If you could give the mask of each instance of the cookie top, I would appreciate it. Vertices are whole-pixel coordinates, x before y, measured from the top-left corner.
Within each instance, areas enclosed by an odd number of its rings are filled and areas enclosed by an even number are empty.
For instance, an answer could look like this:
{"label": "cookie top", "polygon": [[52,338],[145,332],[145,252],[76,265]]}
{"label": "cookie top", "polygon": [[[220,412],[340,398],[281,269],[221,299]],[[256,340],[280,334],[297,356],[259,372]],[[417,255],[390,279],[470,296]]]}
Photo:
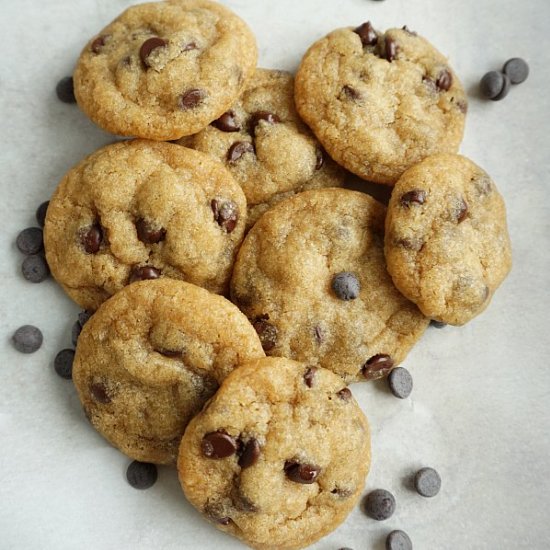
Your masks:
{"label": "cookie top", "polygon": [[292,358],[314,366],[324,367],[340,375],[347,382],[378,378],[386,374],[403,359],[426,328],[428,321],[415,306],[396,289],[386,269],[383,250],[385,207],[363,193],[341,189],[322,189],[304,192],[280,203],[264,214],[248,234],[239,252],[231,281],[231,297],[257,329],[266,354]]}
{"label": "cookie top", "polygon": [[226,292],[235,255],[244,233],[246,214],[246,200],[239,186],[223,166],[207,155],[177,145],[143,140],[133,140],[106,146],[84,159],[63,178],[49,204],[44,231],[46,256],[53,275],[69,295],[84,309],[95,310],[107,298],[134,280],[168,277],[184,280],[218,293]]}
{"label": "cookie top", "polygon": [[404,171],[430,154],[441,152],[456,152],[462,139],[467,105],[466,96],[461,84],[445,58],[428,41],[407,29],[390,29],[383,34],[375,31],[370,23],[365,23],[356,29],[346,28],[336,30],[312,45],[304,56],[296,77],[296,103],[298,111],[331,156],[341,165],[363,178],[380,183],[394,184]]}
{"label": "cookie top", "polygon": [[257,49],[254,36],[246,24],[232,12],[220,4],[206,0],[168,0],[131,6],[89,42],[82,52],[74,74],[75,95],[79,105],[92,120],[106,130],[116,134],[160,140],[176,139],[198,131],[220,116],[238,97],[254,70],[257,59]]}
{"label": "cookie top", "polygon": [[131,458],[142,461],[165,464],[175,462],[180,441],[187,423],[214,393],[223,379],[240,363],[264,356],[258,337],[244,315],[226,299],[190,284],[169,279],[133,283],[104,303],[85,325],[79,337],[73,368],[73,379],[86,414],[95,428],[115,446]]}
{"label": "cookie top", "polygon": [[504,201],[487,173],[467,158],[459,155],[440,154],[429,157],[403,174],[395,186],[389,205],[386,226],[385,250],[388,269],[396,286],[429,317],[438,321],[455,325],[463,325],[486,308],[494,292],[511,269],[511,247],[507,229]]}
{"label": "cookie top", "polygon": [[370,464],[370,435],[367,421],[352,395],[339,377],[325,369],[309,367],[284,358],[266,358],[250,362],[231,373],[202,412],[190,422],[181,443],[178,460],[178,470],[183,489],[190,502],[222,530],[238,537],[255,549],[299,549],[311,544],[337,527],[352,509],[361,493]]}
{"label": "cookie top", "polygon": [[182,144],[210,154],[225,164],[244,191],[248,206],[248,225],[252,226],[264,211],[277,202],[298,192],[308,189],[326,187],[340,187],[343,183],[346,172],[324,153],[319,143],[297,114],[294,102],[294,79],[290,72],[276,70],[257,69],[239,100],[217,120],[197,134],[181,140]]}

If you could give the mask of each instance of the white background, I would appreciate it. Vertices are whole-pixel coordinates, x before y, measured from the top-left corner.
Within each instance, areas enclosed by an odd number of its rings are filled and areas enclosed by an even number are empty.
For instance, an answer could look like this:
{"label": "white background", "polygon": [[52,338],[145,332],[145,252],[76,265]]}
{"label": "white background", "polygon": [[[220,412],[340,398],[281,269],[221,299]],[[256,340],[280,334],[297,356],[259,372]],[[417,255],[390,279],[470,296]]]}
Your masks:
{"label": "white background", "polygon": [[[353,386],[353,391],[369,417],[373,432],[373,464],[366,488],[386,487],[397,496],[397,511],[389,521],[375,523],[356,509],[343,526],[313,547],[320,550],[341,548],[382,550],[385,534],[396,527],[408,531],[417,549],[550,549],[550,367],[549,363],[550,183],[550,3],[546,0],[338,0],[226,0],[248,22],[258,37],[261,67],[295,69],[308,45],[334,28],[372,20],[378,29],[406,24],[428,38],[449,57],[471,98],[462,152],[484,167],[493,177],[506,199],[515,266],[486,312],[463,328],[429,329],[405,362],[416,383],[411,399],[397,401],[382,382]],[[208,525],[185,501],[173,470],[161,467],[158,483],[148,491],[133,490],[124,479],[128,460],[95,434],[82,414],[71,382],[58,378],[51,365],[57,350],[70,345],[70,329],[78,310],[51,280],[36,286],[22,279],[19,268],[22,257],[13,245],[18,231],[34,223],[34,209],[50,196],[62,175],[85,155],[113,139],[90,123],[76,107],[58,102],[54,90],[58,79],[69,74],[84,43],[132,2],[125,0],[1,0],[0,140],[0,549],[111,550],[218,548],[238,549],[244,546]],[[503,102],[489,102],[477,97],[478,78],[515,55],[528,59],[532,70],[528,81],[514,88]],[[425,500],[407,488],[407,475],[422,465],[432,465],[440,471],[444,484],[438,497]],[[44,331],[44,346],[30,357],[16,352],[9,342],[14,329],[25,323],[35,324]]]}

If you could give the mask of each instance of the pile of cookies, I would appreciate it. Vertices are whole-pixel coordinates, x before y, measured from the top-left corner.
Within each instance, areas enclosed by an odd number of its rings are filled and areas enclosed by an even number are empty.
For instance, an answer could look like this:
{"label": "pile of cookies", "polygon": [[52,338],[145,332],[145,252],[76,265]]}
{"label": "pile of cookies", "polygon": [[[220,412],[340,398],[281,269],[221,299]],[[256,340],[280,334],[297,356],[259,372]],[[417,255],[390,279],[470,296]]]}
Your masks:
{"label": "pile of cookies", "polygon": [[[94,122],[112,133],[135,138],[108,145],[84,159],[63,178],[49,204],[43,234],[50,271],[71,298],[92,315],[79,335],[72,376],[87,417],[97,430],[130,458],[148,463],[177,465],[184,494],[211,522],[255,548],[303,548],[331,531],[344,520],[359,498],[370,463],[369,426],[346,384],[383,377],[402,361],[431,321],[460,325],[482,312],[511,267],[511,256],[503,200],[488,175],[471,161],[456,154],[462,137],[467,106],[464,90],[444,57],[423,38],[405,27],[380,33],[370,24],[336,30],[309,47],[295,77],[280,70],[257,69],[257,43],[246,23],[226,8],[209,0],[168,0],[131,7],[89,41],[74,72],[74,90],[79,106]],[[362,192],[345,189],[348,171],[370,181],[395,187],[388,208]]]}

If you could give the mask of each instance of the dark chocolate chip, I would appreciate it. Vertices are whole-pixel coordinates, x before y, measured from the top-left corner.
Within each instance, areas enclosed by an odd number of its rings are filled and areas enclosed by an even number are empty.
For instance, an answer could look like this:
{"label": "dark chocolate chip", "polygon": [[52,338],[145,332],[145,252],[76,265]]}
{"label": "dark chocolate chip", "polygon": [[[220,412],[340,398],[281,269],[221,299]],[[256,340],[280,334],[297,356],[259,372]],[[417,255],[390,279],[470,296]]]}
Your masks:
{"label": "dark chocolate chip", "polygon": [[234,112],[230,110],[223,114],[216,120],[211,123],[211,125],[224,132],[236,132],[241,130],[241,125],[237,122],[236,116]]}
{"label": "dark chocolate chip", "polygon": [[480,82],[480,90],[483,96],[495,101],[499,100],[506,96],[509,90],[511,83],[508,76],[498,71],[490,71],[483,76]]}
{"label": "dark chocolate chip", "polygon": [[100,36],[93,40],[90,47],[93,53],[99,54],[101,50],[105,44],[107,37],[106,35],[102,35],[104,36]]}
{"label": "dark chocolate chip", "polygon": [[388,354],[377,354],[366,361],[362,368],[363,376],[368,379],[375,379],[383,377],[390,372],[393,367],[394,363],[393,359]]}
{"label": "dark chocolate chip", "polygon": [[76,102],[74,91],[74,84],[73,77],[67,76],[60,79],[56,86],[56,94],[59,100],[64,103],[71,104]]}
{"label": "dark chocolate chip", "polygon": [[347,301],[356,299],[359,295],[360,291],[360,283],[356,276],[350,272],[342,272],[335,275],[332,281],[331,285],[334,292],[337,297],[342,300]]}
{"label": "dark chocolate chip", "polygon": [[364,509],[366,514],[373,519],[380,521],[390,518],[394,513],[396,506],[396,502],[394,496],[389,491],[382,489],[377,489],[371,492],[364,498]]}
{"label": "dark chocolate chip", "polygon": [[426,192],[420,189],[416,189],[405,193],[401,196],[400,201],[401,205],[405,207],[410,207],[411,203],[422,204],[426,201]]}
{"label": "dark chocolate chip", "polygon": [[144,462],[134,461],[130,463],[127,469],[126,475],[128,483],[134,488],[139,489],[147,489],[154,485],[158,477],[158,472],[155,464]]}
{"label": "dark chocolate chip", "polygon": [[24,325],[16,330],[12,337],[12,343],[17,351],[28,354],[33,353],[39,349],[43,342],[43,336],[41,331],[37,327],[30,325]]}
{"label": "dark chocolate chip", "polygon": [[155,244],[160,242],[164,240],[166,235],[166,229],[162,228],[155,228],[144,219],[140,217],[136,222],[136,227],[138,239],[143,242],[147,244]]}
{"label": "dark chocolate chip", "polygon": [[253,466],[257,462],[260,455],[261,450],[259,442],[254,437],[245,443],[240,457],[238,461],[239,466],[244,469]]}
{"label": "dark chocolate chip", "polygon": [[342,400],[347,402],[351,401],[352,397],[352,395],[351,391],[347,388],[343,388],[342,390],[338,391],[336,395]]}
{"label": "dark chocolate chip", "polygon": [[183,354],[182,350],[173,350],[165,348],[155,348],[155,351],[160,354],[165,356],[171,358],[181,357]]}
{"label": "dark chocolate chip", "polygon": [[341,91],[339,98],[342,99],[347,99],[355,101],[359,100],[361,98],[361,94],[355,89],[352,87],[348,85],[344,85]]}
{"label": "dark chocolate chip", "polygon": [[80,237],[80,241],[86,253],[93,254],[97,253],[100,249],[103,238],[103,232],[101,227],[97,222],[88,228],[81,230]]}
{"label": "dark chocolate chip", "polygon": [[262,120],[268,124],[275,124],[280,122],[280,118],[275,114],[268,111],[257,111],[250,116],[249,123],[249,130],[251,134],[254,134],[257,126]]}
{"label": "dark chocolate chip", "polygon": [[462,198],[461,198],[457,205],[456,209],[454,213],[457,223],[460,223],[466,219],[468,212],[468,206],[464,199]]}
{"label": "dark chocolate chip", "polygon": [[435,320],[431,320],[430,324],[432,327],[440,329],[446,327],[447,325],[447,323]]}
{"label": "dark chocolate chip", "polygon": [[398,46],[396,42],[392,37],[386,36],[385,39],[385,59],[391,62],[396,59],[398,50]]}
{"label": "dark chocolate chip", "polygon": [[223,525],[228,525],[231,521],[231,519],[229,517],[225,516],[220,518],[215,518],[215,521],[220,524]]}
{"label": "dark chocolate chip", "polygon": [[321,472],[321,468],[311,464],[304,464],[294,461],[286,461],[284,467],[285,474],[290,481],[302,484],[311,484],[316,481]]}
{"label": "dark chocolate chip", "polygon": [[235,228],[238,222],[239,217],[238,208],[234,202],[227,200],[223,200],[213,199],[211,202],[211,208],[214,215],[214,219],[218,224],[221,227],[226,230],[227,233],[231,233]]}
{"label": "dark chocolate chip", "polygon": [[94,313],[88,310],[82,310],[78,315],[78,321],[82,328],[85,325],[92,316],[93,314]]}
{"label": "dark chocolate chip", "polygon": [[394,530],[388,534],[385,542],[385,546],[386,550],[413,550],[412,542],[408,535],[404,531],[398,530]]}
{"label": "dark chocolate chip", "polygon": [[324,158],[324,153],[322,149],[321,148],[317,148],[316,153],[316,159],[315,170],[320,170],[323,166],[325,161]]}
{"label": "dark chocolate chip", "polygon": [[436,85],[438,89],[443,91],[447,91],[451,88],[453,81],[453,77],[451,72],[447,69],[443,69],[439,74],[436,80]]}
{"label": "dark chocolate chip", "polygon": [[255,151],[253,144],[249,142],[237,141],[231,145],[227,153],[226,159],[230,163],[234,163],[238,161],[245,153],[254,153]]}
{"label": "dark chocolate chip", "polygon": [[[253,326],[259,336],[264,351],[269,351],[274,348],[277,342],[278,334],[278,328],[266,321],[265,316],[263,316],[253,321]],[[267,319],[269,318],[267,315]]]}
{"label": "dark chocolate chip", "polygon": [[216,431],[205,435],[201,442],[201,450],[203,455],[208,458],[217,459],[222,459],[230,456],[236,453],[237,449],[237,444],[236,439],[221,431]]}
{"label": "dark chocolate chip", "polygon": [[508,95],[511,85],[510,79],[507,75],[503,75],[503,85],[502,89],[499,94],[495,97],[490,99],[494,101],[498,101],[502,99]]}
{"label": "dark chocolate chip", "polygon": [[28,281],[34,283],[40,283],[49,277],[50,271],[46,260],[42,254],[38,254],[36,255],[31,255],[26,257],[22,263],[21,270],[24,278]]}
{"label": "dark chocolate chip", "polygon": [[95,401],[103,404],[107,404],[111,402],[111,398],[109,394],[106,386],[101,382],[93,382],[90,387],[90,392]]}
{"label": "dark chocolate chip", "polygon": [[145,280],[150,280],[159,278],[161,274],[161,271],[151,266],[136,266],[131,271],[129,279],[129,283]]}
{"label": "dark chocolate chip", "polygon": [[389,388],[393,395],[401,399],[404,399],[409,396],[412,391],[413,385],[413,380],[408,370],[402,367],[397,367],[390,372],[388,379]]}
{"label": "dark chocolate chip", "polygon": [[75,321],[71,329],[71,337],[72,345],[76,347],[78,340],[80,334],[82,330],[82,327],[78,321]]}
{"label": "dark chocolate chip", "polygon": [[415,474],[414,481],[414,485],[417,492],[424,497],[434,497],[440,491],[441,485],[441,479],[438,473],[435,469],[428,467],[424,467]]}
{"label": "dark chocolate chip", "polygon": [[529,74],[529,67],[526,61],[520,58],[510,58],[504,65],[502,71],[505,74],[509,77],[511,84],[518,84],[524,82],[527,78]]}
{"label": "dark chocolate chip", "polygon": [[39,252],[43,249],[43,232],[41,228],[37,227],[30,227],[21,231],[16,238],[16,245],[20,252],[27,255],[37,254]]}
{"label": "dark chocolate chip", "polygon": [[316,373],[318,369],[315,367],[308,367],[303,377],[305,383],[309,388],[313,387],[314,382]]}
{"label": "dark chocolate chip", "polygon": [[56,372],[61,378],[68,379],[72,379],[72,371],[75,352],[73,349],[64,349],[58,352],[54,360],[54,368]]}
{"label": "dark chocolate chip", "polygon": [[206,91],[199,89],[190,89],[182,94],[179,100],[179,105],[182,110],[192,109],[196,107],[204,100],[206,96]]}
{"label": "dark chocolate chip", "polygon": [[41,203],[37,209],[36,212],[35,216],[39,226],[43,228],[44,226],[46,217],[47,209],[49,205],[49,201],[44,201],[46,202]]}
{"label": "dark chocolate chip", "polygon": [[377,35],[370,21],[367,21],[355,29],[354,28],[354,32],[359,35],[363,46],[371,46],[377,44]]}
{"label": "dark chocolate chip", "polygon": [[151,37],[144,42],[141,47],[139,53],[141,60],[146,67],[149,67],[148,58],[152,51],[158,48],[167,46],[167,41],[159,37]]}

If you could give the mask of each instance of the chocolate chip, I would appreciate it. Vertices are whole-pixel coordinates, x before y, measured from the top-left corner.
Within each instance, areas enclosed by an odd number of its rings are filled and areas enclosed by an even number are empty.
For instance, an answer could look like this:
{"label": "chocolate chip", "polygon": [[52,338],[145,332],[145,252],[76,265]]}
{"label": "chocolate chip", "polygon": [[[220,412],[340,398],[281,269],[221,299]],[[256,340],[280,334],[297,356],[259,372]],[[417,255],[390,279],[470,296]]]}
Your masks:
{"label": "chocolate chip", "polygon": [[396,506],[396,502],[394,496],[389,491],[382,489],[377,489],[371,492],[364,498],[364,509],[366,514],[373,519],[380,521],[390,518],[394,513]]}
{"label": "chocolate chip", "polygon": [[258,508],[247,496],[243,494],[240,485],[234,483],[230,495],[232,504],[235,509],[239,511],[246,512],[257,512]]}
{"label": "chocolate chip", "polygon": [[495,101],[503,99],[508,93],[511,83],[509,77],[502,73],[495,71],[490,71],[483,76],[480,82],[480,90],[483,96]]}
{"label": "chocolate chip", "polygon": [[347,388],[343,388],[342,390],[338,391],[336,395],[342,400],[347,402],[351,401],[352,397],[352,395],[351,391]]}
{"label": "chocolate chip", "polygon": [[68,379],[72,379],[72,371],[75,351],[71,349],[64,349],[58,352],[54,360],[54,368],[56,372],[61,378]]}
{"label": "chocolate chip", "polygon": [[440,329],[446,327],[447,325],[447,323],[435,320],[431,320],[430,324],[432,327]]}
{"label": "chocolate chip", "polygon": [[130,463],[127,469],[126,475],[128,483],[134,488],[144,490],[142,489],[147,489],[154,485],[158,477],[158,472],[155,464],[136,461]]}
{"label": "chocolate chip", "polygon": [[441,485],[441,479],[438,473],[435,469],[428,467],[424,467],[415,474],[414,481],[414,485],[417,492],[424,497],[434,497],[440,491]]}
{"label": "chocolate chip", "polygon": [[173,350],[165,348],[155,348],[155,351],[160,354],[165,356],[171,358],[181,357],[183,354],[182,350]]}
{"label": "chocolate chip", "polygon": [[321,468],[311,464],[304,464],[294,461],[286,461],[284,467],[285,474],[290,481],[302,484],[311,484],[316,481],[321,472]]}
{"label": "chocolate chip", "polygon": [[309,388],[313,387],[314,382],[317,370],[319,370],[315,367],[308,367],[303,377],[305,383]]}
{"label": "chocolate chip", "polygon": [[37,227],[30,227],[21,231],[16,238],[16,245],[20,252],[27,255],[35,254],[43,249],[43,230]]}
{"label": "chocolate chip", "polygon": [[82,327],[78,321],[75,321],[71,329],[71,337],[72,345],[76,347],[78,340],[80,334],[82,330]]}
{"label": "chocolate chip", "polygon": [[360,291],[360,282],[354,274],[350,272],[341,272],[334,276],[331,285],[334,292],[337,297],[342,300],[347,301],[356,299],[359,295]]}
{"label": "chocolate chip", "polygon": [[277,342],[278,334],[278,329],[273,325],[267,321],[265,317],[269,320],[269,316],[261,316],[252,322],[254,328],[258,334],[264,351],[269,351],[274,348]]}
{"label": "chocolate chip", "polygon": [[511,85],[510,79],[507,75],[503,75],[503,85],[502,89],[499,94],[495,97],[490,99],[494,101],[498,101],[502,99],[508,95]]}
{"label": "chocolate chip", "polygon": [[239,466],[244,469],[253,466],[257,462],[260,455],[261,450],[259,442],[254,437],[244,444],[244,448],[238,461]]}
{"label": "chocolate chip", "polygon": [[41,203],[37,209],[36,212],[35,216],[39,226],[43,228],[44,226],[46,217],[47,209],[49,205],[49,201],[44,201],[46,202]]}
{"label": "chocolate chip", "polygon": [[56,86],[56,94],[59,100],[64,103],[71,104],[76,102],[74,91],[74,84],[73,77],[68,76],[59,80]]}
{"label": "chocolate chip", "polygon": [[355,89],[352,87],[348,85],[344,85],[339,96],[339,99],[349,99],[355,101],[359,100],[361,98],[361,94]]}
{"label": "chocolate chip", "polygon": [[193,41],[188,43],[187,43],[182,46],[181,51],[184,52],[193,50],[198,49],[198,48],[197,44]]}
{"label": "chocolate chip", "polygon": [[229,517],[225,516],[226,517],[217,518],[214,520],[218,523],[222,525],[227,525],[229,524],[231,520]]}
{"label": "chocolate chip", "polygon": [[316,154],[316,159],[315,170],[319,170],[323,167],[324,163],[324,153],[322,149],[318,148],[317,147]]}
{"label": "chocolate chip", "polygon": [[151,280],[159,278],[161,274],[161,271],[151,266],[136,266],[131,271],[129,279],[129,283],[145,280]]}
{"label": "chocolate chip", "polygon": [[390,372],[393,367],[394,363],[393,359],[388,354],[377,354],[366,361],[362,368],[363,376],[368,379],[375,379],[383,377]]}
{"label": "chocolate chip", "polygon": [[182,110],[192,109],[196,107],[204,100],[206,96],[206,91],[199,89],[190,89],[182,94],[179,100],[179,105]]}
{"label": "chocolate chip", "polygon": [[209,502],[204,508],[204,514],[212,520],[219,524],[224,525],[228,525],[231,521],[230,517],[224,515],[224,509],[223,505],[217,503],[213,503]]}
{"label": "chocolate chip", "polygon": [[456,218],[457,223],[460,223],[466,219],[468,212],[468,206],[464,199],[462,198],[461,198],[457,205],[457,206],[454,212],[455,220]]}
{"label": "chocolate chip", "polygon": [[92,316],[94,312],[87,310],[82,310],[78,315],[78,321],[82,328],[85,325]]}
{"label": "chocolate chip", "polygon": [[412,391],[413,385],[413,381],[412,377],[407,369],[401,367],[397,367],[390,372],[388,379],[389,388],[393,395],[401,399],[404,399],[409,396]]}
{"label": "chocolate chip", "polygon": [[443,69],[439,74],[436,80],[436,85],[438,89],[443,91],[447,91],[451,88],[453,81],[453,77],[451,72],[447,69]]}
{"label": "chocolate chip", "polygon": [[24,278],[28,281],[34,283],[40,283],[49,277],[50,270],[45,258],[40,254],[32,255],[26,257],[22,263],[21,270]]}
{"label": "chocolate chip", "polygon": [[221,227],[226,230],[227,233],[231,233],[235,228],[238,222],[239,217],[238,208],[234,202],[227,200],[223,200],[213,199],[211,202],[211,208],[214,215],[214,219],[218,224]]}
{"label": "chocolate chip", "polygon": [[226,159],[230,163],[234,163],[240,159],[245,153],[254,153],[255,151],[253,144],[249,142],[237,141],[231,145],[227,153]]}
{"label": "chocolate chip", "polygon": [[94,400],[98,402],[103,404],[107,404],[111,402],[111,398],[106,387],[103,383],[99,382],[93,382],[90,387],[90,392]]}
{"label": "chocolate chip", "polygon": [[280,122],[280,118],[275,114],[268,111],[257,111],[252,114],[249,120],[249,130],[251,134],[254,134],[257,126],[262,120],[268,124],[275,124]]}
{"label": "chocolate chip", "polygon": [[510,58],[504,65],[502,71],[505,74],[509,77],[511,84],[518,84],[524,82],[527,78],[529,74],[529,67],[526,61],[520,58]]}
{"label": "chocolate chip", "polygon": [[314,332],[315,338],[318,344],[321,344],[324,340],[324,335],[323,331],[320,326],[315,326],[314,328]]}
{"label": "chocolate chip", "polygon": [[142,45],[139,52],[140,57],[143,63],[147,67],[149,67],[148,58],[152,51],[158,48],[167,46],[167,41],[161,38],[157,37],[153,37],[146,40]]}
{"label": "chocolate chip", "polygon": [[217,459],[222,459],[230,456],[236,453],[237,449],[236,439],[221,431],[216,431],[205,435],[201,442],[201,450],[203,455],[208,458]]}
{"label": "chocolate chip", "polygon": [[216,120],[211,123],[211,125],[224,132],[236,132],[241,130],[241,125],[237,122],[236,116],[234,112],[230,110],[223,114]]}
{"label": "chocolate chip", "polygon": [[102,35],[104,36],[100,36],[93,40],[90,47],[93,53],[98,54],[99,54],[101,50],[105,44],[107,37],[106,35]]}
{"label": "chocolate chip", "polygon": [[81,230],[80,237],[80,241],[86,253],[93,254],[97,253],[99,251],[101,244],[103,240],[103,232],[101,226],[97,223],[94,224],[86,229]]}
{"label": "chocolate chip", "polygon": [[400,201],[401,205],[405,207],[410,207],[411,203],[423,204],[426,199],[426,193],[424,190],[416,189],[405,193],[401,196]]}
{"label": "chocolate chip", "polygon": [[335,487],[335,488],[331,490],[331,494],[335,494],[336,495],[340,498],[349,498],[354,492],[354,490],[348,489],[347,488]]}
{"label": "chocolate chip", "polygon": [[136,222],[136,227],[138,239],[143,242],[147,244],[155,244],[160,242],[164,240],[166,235],[166,229],[162,228],[155,228],[148,222],[144,218],[139,218]]}
{"label": "chocolate chip", "polygon": [[360,36],[361,42],[363,46],[371,46],[377,44],[377,35],[370,21],[367,21],[355,29],[354,28],[354,32]]}
{"label": "chocolate chip", "polygon": [[397,58],[398,47],[396,41],[392,38],[386,35],[385,40],[385,58],[390,62]]}
{"label": "chocolate chip", "polygon": [[30,325],[24,325],[16,330],[12,337],[12,342],[16,350],[22,353],[30,354],[35,352],[41,347],[43,340],[42,332],[37,327]]}
{"label": "chocolate chip", "polygon": [[385,546],[386,550],[413,550],[412,542],[408,535],[404,531],[398,530],[394,530],[388,534],[386,539]]}

